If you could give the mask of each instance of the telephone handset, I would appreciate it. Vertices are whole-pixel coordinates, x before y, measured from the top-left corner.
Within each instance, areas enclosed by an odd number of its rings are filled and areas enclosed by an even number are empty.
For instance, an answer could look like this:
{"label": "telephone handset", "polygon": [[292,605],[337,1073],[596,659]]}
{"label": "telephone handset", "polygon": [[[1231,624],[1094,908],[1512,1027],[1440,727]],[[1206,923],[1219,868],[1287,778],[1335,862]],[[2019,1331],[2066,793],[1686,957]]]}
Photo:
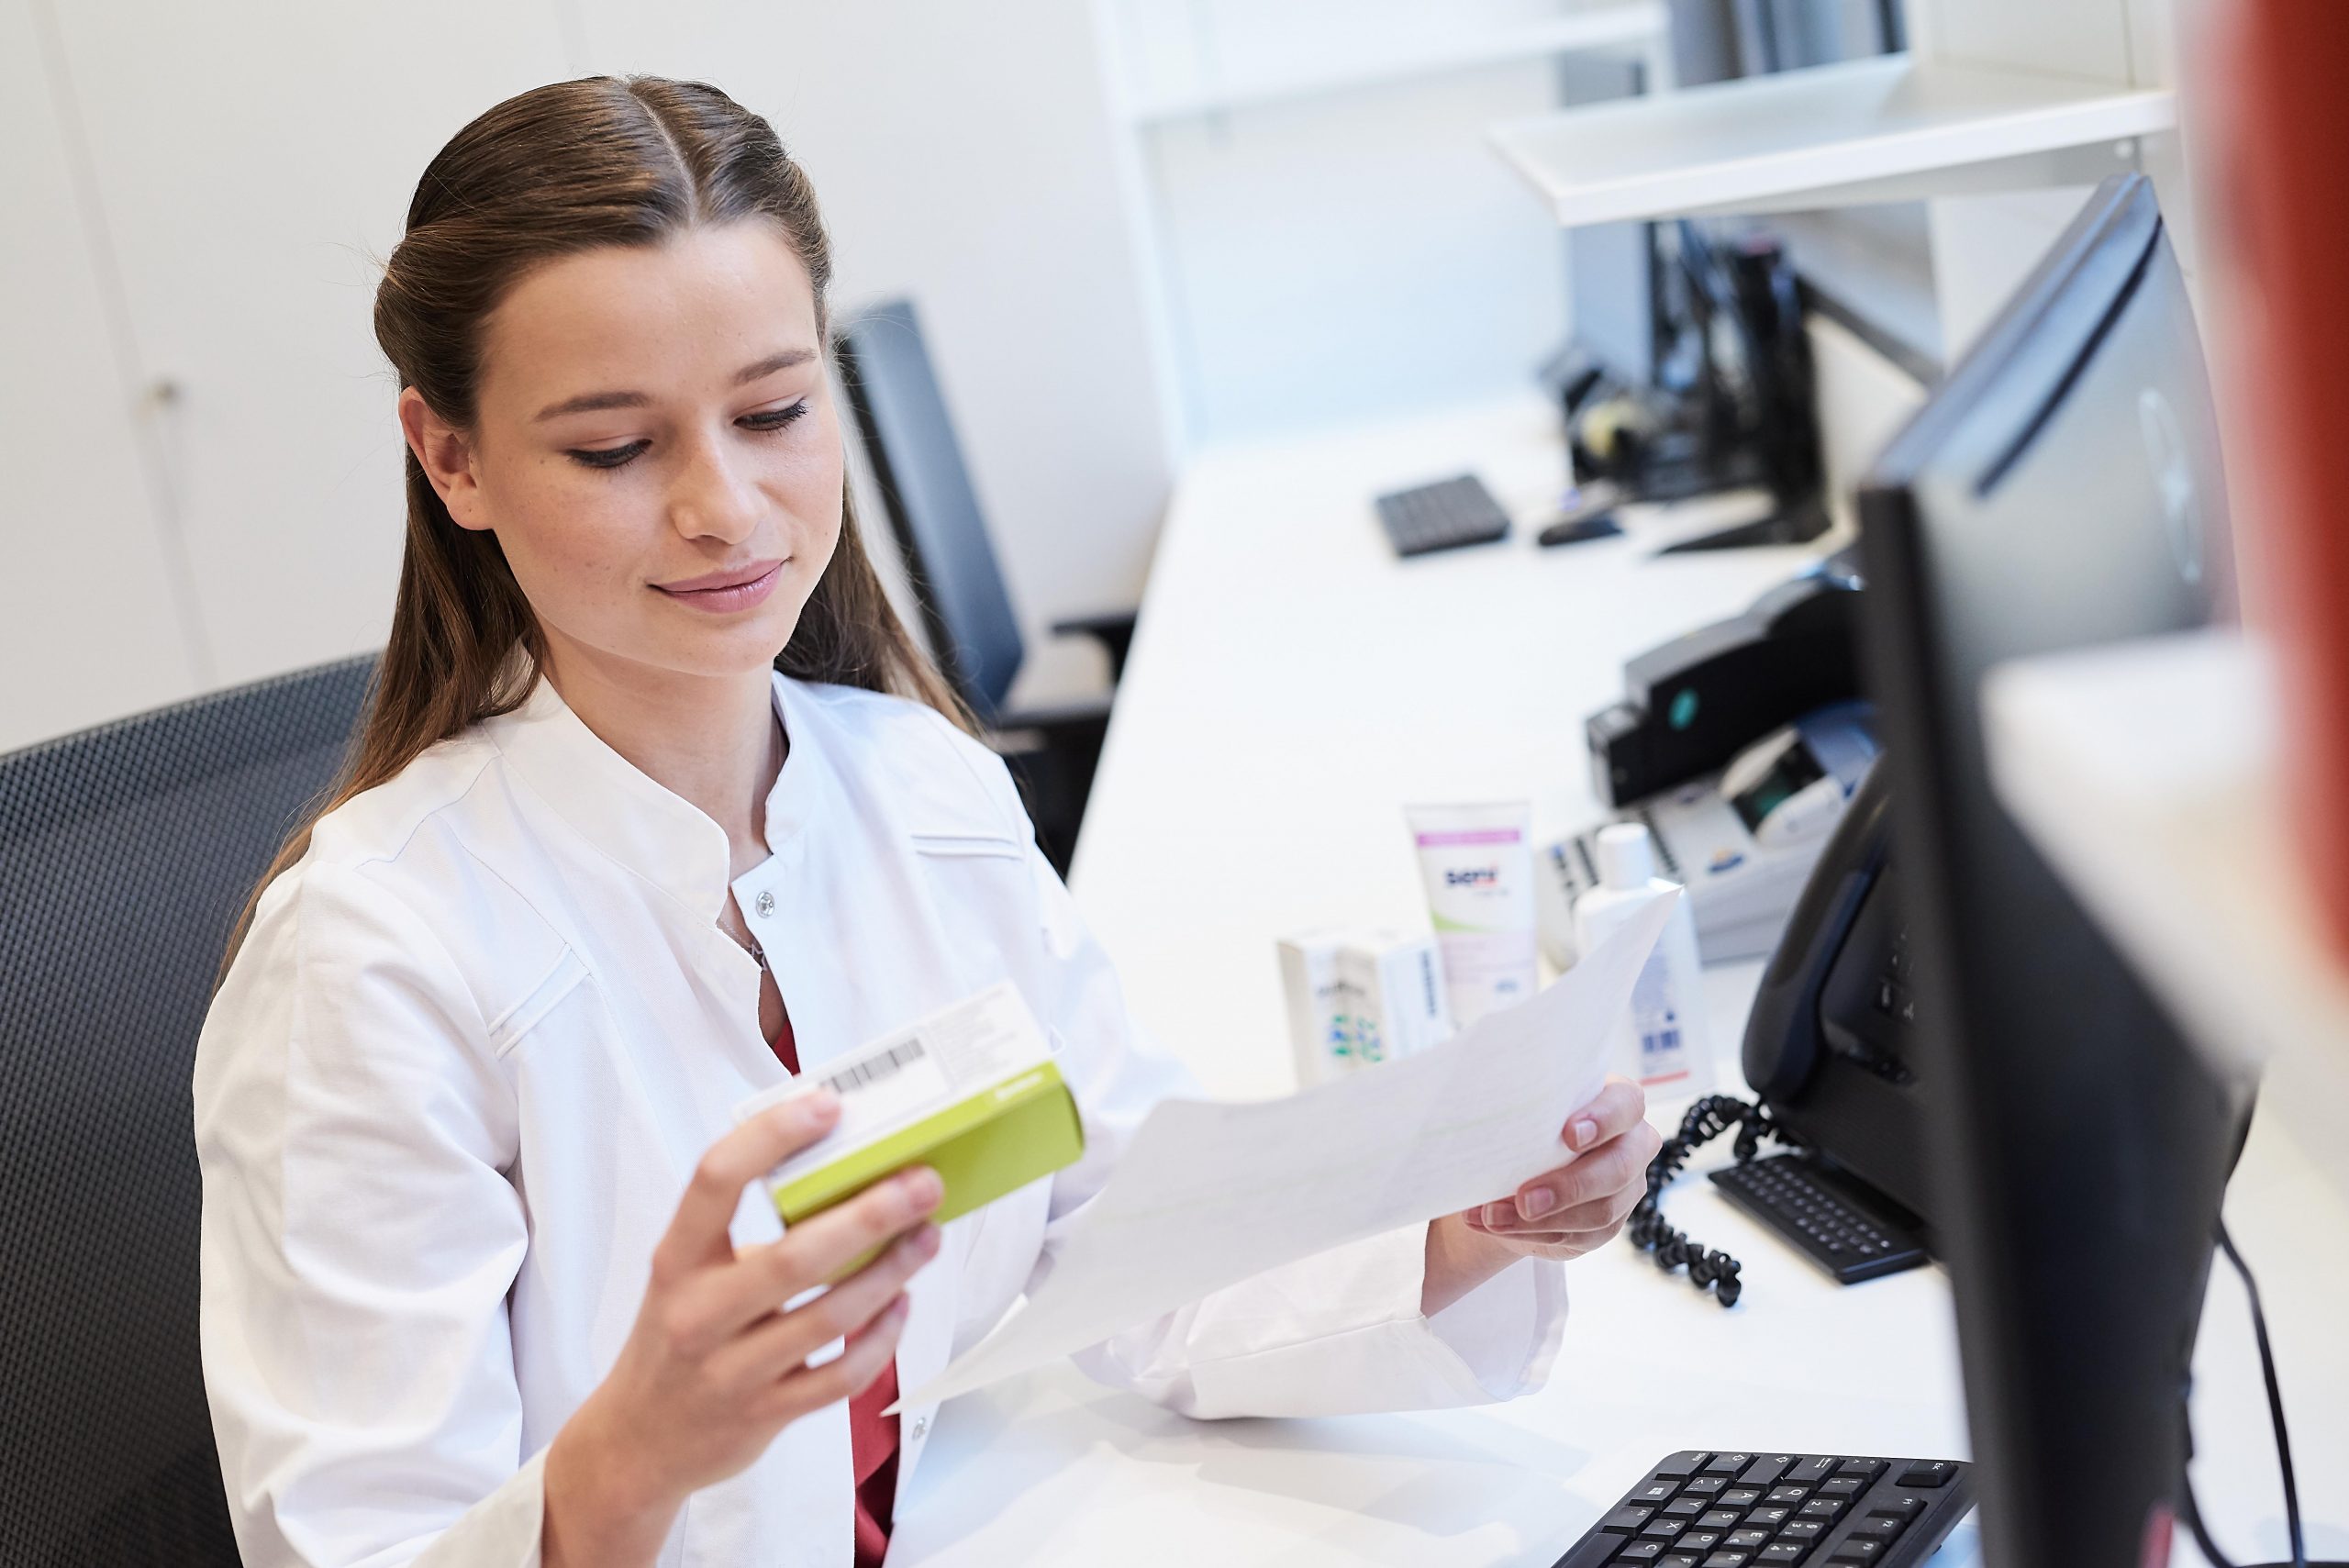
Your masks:
{"label": "telephone handset", "polygon": [[1889,858],[1889,790],[1886,770],[1873,767],[1856,793],[1795,903],[1757,991],[1742,1051],[1748,1083],[1767,1103],[1798,1095],[1817,1066],[1822,1041],[1821,1005],[1831,973],[1852,936],[1861,910],[1883,876]]}
{"label": "telephone handset", "polygon": [[1917,999],[1913,966],[1898,902],[1898,870],[1891,850],[1890,773],[1878,763],[1857,791],[1798,898],[1757,992],[1742,1049],[1745,1076],[1776,1123],[1827,1161],[1919,1217],[1930,1204],[1925,1155],[1930,1074],[1920,1079],[1913,1061]]}
{"label": "telephone handset", "polygon": [[1798,898],[1759,986],[1744,1036],[1742,1064],[1757,1103],[1716,1095],[1698,1101],[1650,1168],[1647,1195],[1635,1211],[1628,1233],[1666,1270],[1686,1264],[1692,1281],[1731,1305],[1737,1299],[1739,1264],[1725,1253],[1709,1251],[1663,1221],[1661,1191],[1696,1148],[1735,1127],[1739,1164],[1753,1160],[1764,1140],[1774,1137],[1801,1149],[1798,1160],[1841,1193],[1867,1192],[1870,1208],[1931,1249],[1926,1143],[1931,1073],[1920,1074],[1911,1062],[1916,1001],[1912,966],[1900,914],[1891,842],[1890,775],[1878,761],[1855,792]]}

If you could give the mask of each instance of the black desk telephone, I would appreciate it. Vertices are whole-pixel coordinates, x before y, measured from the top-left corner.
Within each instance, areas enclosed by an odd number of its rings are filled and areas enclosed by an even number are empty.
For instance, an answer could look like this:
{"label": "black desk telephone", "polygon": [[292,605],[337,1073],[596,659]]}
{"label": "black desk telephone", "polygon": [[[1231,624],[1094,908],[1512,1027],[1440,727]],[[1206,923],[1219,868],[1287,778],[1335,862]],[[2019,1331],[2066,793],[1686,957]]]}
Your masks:
{"label": "black desk telephone", "polygon": [[[1698,1101],[1650,1168],[1646,1194],[1627,1231],[1665,1270],[1686,1265],[1694,1283],[1732,1306],[1740,1294],[1739,1265],[1725,1253],[1709,1251],[1663,1223],[1660,1193],[1695,1148],[1737,1126],[1737,1164],[1711,1175],[1726,1198],[1776,1229],[1815,1263],[1847,1284],[1916,1265],[1927,1258],[1926,1124],[1932,1080],[1910,1062],[1916,999],[1911,961],[1901,923],[1890,843],[1889,774],[1879,763],[1856,792],[1797,903],[1760,984],[1744,1035],[1742,1062],[1757,1103],[1720,1095]],[[1757,1161],[1761,1140],[1774,1137],[1798,1151]]]}

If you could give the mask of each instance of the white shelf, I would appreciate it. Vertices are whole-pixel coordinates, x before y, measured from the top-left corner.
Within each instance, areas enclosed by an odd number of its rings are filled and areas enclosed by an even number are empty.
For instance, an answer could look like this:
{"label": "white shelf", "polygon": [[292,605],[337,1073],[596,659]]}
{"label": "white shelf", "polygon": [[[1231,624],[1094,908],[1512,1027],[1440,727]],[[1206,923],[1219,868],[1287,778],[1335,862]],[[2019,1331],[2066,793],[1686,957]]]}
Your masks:
{"label": "white shelf", "polygon": [[2176,128],[2175,94],[2053,75],[1961,68],[1892,55],[1596,105],[1497,125],[1489,132],[1493,143],[1567,226],[1675,216],[1795,210],[1984,191],[2092,183],[2117,169],[2115,144]]}
{"label": "white shelf", "polygon": [[2324,942],[2293,851],[2277,775],[2277,721],[2267,663],[2260,650],[2233,632],[2205,632],[2023,662],[1995,673],[1985,689],[1985,728],[1996,788],[2033,842],[2187,1029],[2220,1064],[2266,1072],[2263,1102],[2343,1191],[2349,1191],[2349,1140],[2339,1132],[2349,1111],[2349,969]]}
{"label": "white shelf", "polygon": [[1289,70],[1235,71],[1221,80],[1193,83],[1144,95],[1127,106],[1127,117],[1135,124],[1145,125],[1201,117],[1313,95],[1415,79],[1442,72],[1594,50],[1649,46],[1669,27],[1664,0],[1628,0],[1486,33],[1424,43],[1408,51],[1383,50],[1355,58],[1326,54]]}

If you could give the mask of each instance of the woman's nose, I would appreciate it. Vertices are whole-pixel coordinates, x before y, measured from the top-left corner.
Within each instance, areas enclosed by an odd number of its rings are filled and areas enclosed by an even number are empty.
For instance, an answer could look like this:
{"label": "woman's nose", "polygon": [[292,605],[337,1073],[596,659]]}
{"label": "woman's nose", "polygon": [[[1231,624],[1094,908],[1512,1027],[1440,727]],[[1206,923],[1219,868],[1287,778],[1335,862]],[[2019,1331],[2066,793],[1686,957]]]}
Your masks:
{"label": "woman's nose", "polygon": [[755,528],[759,518],[759,493],[729,462],[722,450],[706,445],[693,453],[678,473],[668,497],[672,522],[681,535],[690,538],[713,537],[733,544],[748,538]]}

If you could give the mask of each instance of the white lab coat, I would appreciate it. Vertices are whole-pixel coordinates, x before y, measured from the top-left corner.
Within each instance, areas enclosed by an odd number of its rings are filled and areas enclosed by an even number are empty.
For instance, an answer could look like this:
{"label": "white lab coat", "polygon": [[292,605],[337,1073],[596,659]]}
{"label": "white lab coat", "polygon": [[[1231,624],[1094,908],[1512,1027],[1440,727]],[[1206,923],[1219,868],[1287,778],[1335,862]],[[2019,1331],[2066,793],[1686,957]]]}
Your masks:
{"label": "white lab coat", "polygon": [[[523,707],[433,748],[397,778],[325,816],[303,860],[272,886],[204,1028],[195,1075],[195,1127],[203,1175],[201,1349],[230,1508],[248,1568],[289,1564],[515,1568],[537,1562],[544,1448],[613,1362],[639,1311],[653,1249],[700,1154],[729,1128],[735,1105],[785,1077],[757,1027],[757,966],[717,925],[730,867],[722,829],[607,748],[543,681]],[[1111,968],[1040,853],[1001,761],[917,704],[776,676],[774,688],[790,750],[766,808],[770,859],[731,884],[777,974],[807,1067],[1008,976],[1044,1023],[1081,1110],[1088,1148],[1080,1162],[947,1227],[941,1253],[915,1280],[898,1360],[901,1385],[916,1389],[1014,1302],[1152,1101],[1186,1080],[1138,1038]],[[1462,1405],[1509,1397],[1542,1382],[1561,1335],[1564,1287],[1558,1265],[1523,1261],[1431,1320],[1419,1312],[1424,1237],[1417,1229],[1370,1240],[1243,1284],[1085,1353],[1086,1372],[1196,1416],[1316,1414]],[[792,1424],[746,1472],[693,1496],[664,1546],[662,1564],[842,1568],[852,1560],[852,1477],[846,1407],[837,1405]],[[899,1494],[919,1465],[932,1409],[902,1414]],[[773,1240],[778,1224],[752,1189],[733,1223],[738,1245]]]}

